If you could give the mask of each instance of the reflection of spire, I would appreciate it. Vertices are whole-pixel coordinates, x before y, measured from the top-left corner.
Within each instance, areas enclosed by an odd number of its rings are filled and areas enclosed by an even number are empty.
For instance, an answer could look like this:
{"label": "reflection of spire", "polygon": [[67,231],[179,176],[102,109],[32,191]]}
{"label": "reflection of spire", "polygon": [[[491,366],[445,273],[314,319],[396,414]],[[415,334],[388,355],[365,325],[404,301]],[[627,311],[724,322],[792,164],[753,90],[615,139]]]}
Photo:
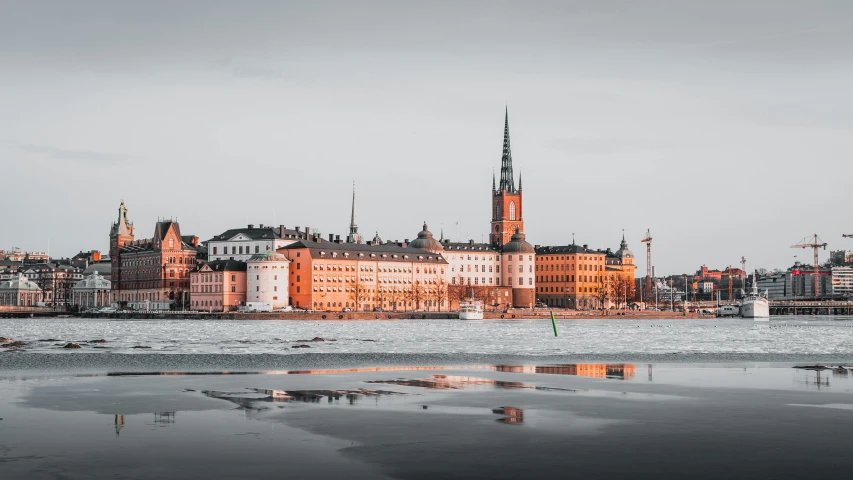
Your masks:
{"label": "reflection of spire", "polygon": [[503,191],[505,190],[509,193],[517,193],[514,184],[512,165],[509,130],[508,123],[508,106],[505,115],[505,129],[503,145],[503,150],[501,164],[501,171],[500,190]]}
{"label": "reflection of spire", "polygon": [[358,228],[356,218],[356,207],[355,186],[355,182],[353,182],[353,191],[351,213],[351,221],[349,230],[349,234],[347,238],[347,243],[361,243],[361,238],[358,232]]}

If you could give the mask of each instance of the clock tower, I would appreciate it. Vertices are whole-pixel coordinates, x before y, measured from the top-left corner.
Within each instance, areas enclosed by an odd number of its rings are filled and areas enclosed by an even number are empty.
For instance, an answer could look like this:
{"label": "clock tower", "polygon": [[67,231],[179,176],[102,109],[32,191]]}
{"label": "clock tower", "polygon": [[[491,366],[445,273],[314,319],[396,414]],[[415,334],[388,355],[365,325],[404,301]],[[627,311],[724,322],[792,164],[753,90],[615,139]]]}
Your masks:
{"label": "clock tower", "polygon": [[501,174],[500,183],[496,185],[494,174],[493,175],[492,202],[492,217],[490,235],[490,243],[495,246],[500,247],[509,242],[516,231],[523,232],[524,228],[522,213],[522,184],[520,175],[517,189],[514,182],[508,122],[508,108],[505,114],[505,126],[501,167]]}

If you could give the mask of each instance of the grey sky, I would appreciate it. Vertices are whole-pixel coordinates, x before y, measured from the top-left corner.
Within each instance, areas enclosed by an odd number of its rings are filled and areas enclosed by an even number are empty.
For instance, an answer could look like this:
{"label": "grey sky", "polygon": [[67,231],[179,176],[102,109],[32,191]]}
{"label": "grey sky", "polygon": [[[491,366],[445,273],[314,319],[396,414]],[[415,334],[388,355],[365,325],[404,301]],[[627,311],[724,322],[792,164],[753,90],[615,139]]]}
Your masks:
{"label": "grey sky", "polygon": [[853,248],[840,234],[852,232],[853,122],[853,1],[608,1],[549,2],[130,2],[0,1],[0,158],[2,169],[0,248],[50,249],[54,255],[71,255],[82,249],[107,249],[108,231],[123,197],[140,236],[150,236],[157,217],[177,217],[184,233],[207,237],[246,222],[310,226],[327,233],[346,234],[352,180],[357,184],[361,233],[391,239],[413,238],[425,219],[436,235],[443,223],[446,236],[477,239],[487,238],[492,170],[500,167],[504,101],[508,97],[515,173],[523,173],[526,233],[531,244],[566,244],[575,232],[578,243],[617,249],[622,227],[638,257],[645,228],[652,228],[654,261],[661,274],[694,271],[702,263],[718,269],[747,257],[749,267],[783,267],[809,254],[787,248],[807,234],[818,232],[834,249]]}

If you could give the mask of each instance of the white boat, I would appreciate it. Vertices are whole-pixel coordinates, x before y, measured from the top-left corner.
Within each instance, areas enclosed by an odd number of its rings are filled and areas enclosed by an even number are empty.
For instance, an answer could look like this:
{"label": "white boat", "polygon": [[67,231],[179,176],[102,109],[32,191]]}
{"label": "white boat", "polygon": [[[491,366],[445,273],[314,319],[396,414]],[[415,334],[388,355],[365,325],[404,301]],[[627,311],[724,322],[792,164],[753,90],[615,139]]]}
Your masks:
{"label": "white boat", "polygon": [[758,290],[757,283],[757,271],[754,275],[751,291],[745,295],[741,303],[741,316],[744,318],[753,318],[759,320],[769,320],[770,315],[769,310],[769,302],[765,295],[761,295]]}
{"label": "white boat", "polygon": [[459,314],[459,319],[464,320],[481,320],[484,318],[483,313],[482,302],[471,299],[460,301]]}

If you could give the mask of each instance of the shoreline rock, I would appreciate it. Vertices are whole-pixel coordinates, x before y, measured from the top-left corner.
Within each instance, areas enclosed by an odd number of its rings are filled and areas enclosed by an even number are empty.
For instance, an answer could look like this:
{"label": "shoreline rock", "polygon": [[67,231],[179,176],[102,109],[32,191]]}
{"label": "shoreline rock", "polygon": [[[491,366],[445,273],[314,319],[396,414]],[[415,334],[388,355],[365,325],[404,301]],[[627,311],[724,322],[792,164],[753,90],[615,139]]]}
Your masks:
{"label": "shoreline rock", "polygon": [[78,349],[82,348],[79,344],[73,343],[68,343],[62,348],[67,349]]}

